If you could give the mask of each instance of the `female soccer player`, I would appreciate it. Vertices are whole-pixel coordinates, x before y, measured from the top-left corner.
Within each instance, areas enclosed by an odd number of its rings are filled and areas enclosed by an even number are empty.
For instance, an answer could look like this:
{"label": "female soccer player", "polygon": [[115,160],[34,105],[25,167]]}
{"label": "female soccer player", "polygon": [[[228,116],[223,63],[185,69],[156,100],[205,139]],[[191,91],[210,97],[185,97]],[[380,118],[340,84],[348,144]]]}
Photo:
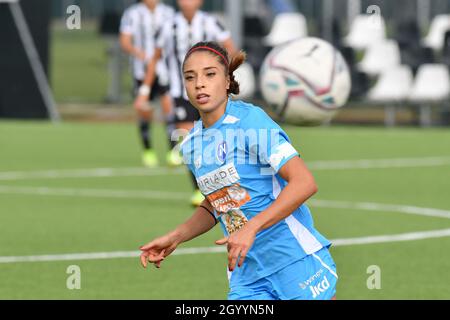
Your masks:
{"label": "female soccer player", "polygon": [[[234,47],[230,32],[224,28],[214,16],[200,10],[204,0],[178,0],[177,3],[180,10],[174,17],[166,22],[156,41],[156,49],[152,60],[148,66],[146,76],[140,89],[140,94],[135,101],[135,107],[140,110],[148,98],[149,89],[150,89],[155,80],[155,67],[159,59],[164,58],[168,60],[170,84],[170,93],[174,102],[175,120],[176,128],[182,130],[187,133],[191,130],[195,121],[199,120],[199,113],[190,103],[183,84],[182,64],[185,56],[191,46],[200,41],[217,41],[224,45],[227,49],[233,51]],[[194,206],[198,206],[205,198],[197,188],[195,178],[192,177],[193,186],[196,190],[191,198],[191,202]]]}
{"label": "female soccer player", "polygon": [[228,299],[256,300],[289,299],[334,299],[337,280],[336,268],[328,249],[331,243],[315,229],[310,211],[305,202],[318,191],[314,178],[290,142],[286,134],[261,108],[242,102],[229,99],[230,94],[239,94],[239,84],[235,81],[233,73],[245,61],[245,54],[241,52],[230,61],[226,50],[215,42],[203,42],[192,47],[186,56],[183,68],[185,84],[190,101],[200,113],[201,119],[182,143],[183,158],[197,179],[198,185],[206,198],[190,219],[171,232],[141,247],[141,262],[146,268],[148,260],[159,268],[163,260],[175,250],[179,244],[190,240],[210,230],[220,221],[225,237],[216,241],[217,245],[227,245],[230,289]]}

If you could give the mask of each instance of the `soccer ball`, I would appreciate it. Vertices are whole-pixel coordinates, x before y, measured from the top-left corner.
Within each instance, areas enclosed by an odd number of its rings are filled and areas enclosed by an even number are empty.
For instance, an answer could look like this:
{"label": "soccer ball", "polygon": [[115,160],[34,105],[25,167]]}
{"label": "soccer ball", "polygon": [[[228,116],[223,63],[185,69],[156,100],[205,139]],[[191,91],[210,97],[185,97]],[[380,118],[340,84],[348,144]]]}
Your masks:
{"label": "soccer ball", "polygon": [[266,58],[261,69],[261,90],[264,98],[271,106],[281,119],[289,123],[297,125],[318,125],[330,121],[340,108],[344,106],[349,98],[351,87],[351,79],[349,69],[342,55],[331,44],[321,39],[308,37],[294,40],[273,49]]}

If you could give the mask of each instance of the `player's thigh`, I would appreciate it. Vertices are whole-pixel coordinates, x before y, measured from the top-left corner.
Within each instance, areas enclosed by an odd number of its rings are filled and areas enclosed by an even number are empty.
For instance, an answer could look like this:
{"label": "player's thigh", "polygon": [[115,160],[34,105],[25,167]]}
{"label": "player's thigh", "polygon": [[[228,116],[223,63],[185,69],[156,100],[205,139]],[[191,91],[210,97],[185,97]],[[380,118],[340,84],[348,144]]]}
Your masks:
{"label": "player's thigh", "polygon": [[161,105],[163,113],[167,116],[172,114],[172,109],[173,111],[172,104],[172,99],[170,95],[171,94],[166,93],[161,96]]}
{"label": "player's thigh", "polygon": [[317,252],[302,259],[286,267],[272,276],[274,285],[280,297],[284,300],[330,300],[334,298],[336,294],[337,275],[336,270],[336,266],[327,248],[323,248]]}

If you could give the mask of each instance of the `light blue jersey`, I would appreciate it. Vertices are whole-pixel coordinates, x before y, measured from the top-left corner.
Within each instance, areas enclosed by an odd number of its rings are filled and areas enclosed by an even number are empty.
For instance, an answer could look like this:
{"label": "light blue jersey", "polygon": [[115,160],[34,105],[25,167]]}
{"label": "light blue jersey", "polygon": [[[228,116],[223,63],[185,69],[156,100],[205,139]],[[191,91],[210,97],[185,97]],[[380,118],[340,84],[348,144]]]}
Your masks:
{"label": "light blue jersey", "polygon": [[[291,144],[287,135],[261,108],[239,101],[229,100],[224,114],[212,127],[204,128],[201,121],[197,122],[190,134],[184,141],[181,147],[184,160],[196,178],[200,189],[215,209],[214,214],[219,221],[226,236],[238,230],[248,221],[269,207],[287,184],[277,173],[291,158],[300,156]],[[288,217],[270,228],[258,233],[242,267],[236,267],[230,276],[230,286],[237,284],[250,284],[270,275],[293,263],[326,247],[330,247],[330,242],[315,229],[309,207],[304,204]]]}

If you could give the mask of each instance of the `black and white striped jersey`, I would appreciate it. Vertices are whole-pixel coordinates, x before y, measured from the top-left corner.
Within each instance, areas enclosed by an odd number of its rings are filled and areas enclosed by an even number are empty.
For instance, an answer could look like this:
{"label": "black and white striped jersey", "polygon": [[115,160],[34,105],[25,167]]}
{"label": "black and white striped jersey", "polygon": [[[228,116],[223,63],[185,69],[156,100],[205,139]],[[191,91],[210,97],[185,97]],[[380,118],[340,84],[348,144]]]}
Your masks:
{"label": "black and white striped jersey", "polygon": [[[120,33],[131,35],[133,38],[133,45],[138,48],[146,52],[147,56],[147,61],[153,57],[155,49],[156,40],[163,27],[164,23],[173,19],[176,11],[171,7],[162,3],[158,4],[153,12],[143,3],[138,3],[128,7],[121,18]],[[135,79],[140,80],[144,80],[146,69],[146,63],[133,57],[131,59],[132,72]],[[167,77],[167,68],[163,62],[160,62],[157,67],[157,72],[158,76],[162,75]]]}
{"label": "black and white striped jersey", "polygon": [[170,93],[173,98],[183,98],[188,101],[183,82],[182,65],[183,61],[189,49],[195,44],[202,41],[212,41],[223,42],[231,37],[230,32],[223,27],[216,17],[207,13],[202,11],[198,11],[190,24],[181,12],[177,12],[173,19],[165,24],[157,39],[157,47],[162,49],[164,58],[168,62],[169,72]]}

